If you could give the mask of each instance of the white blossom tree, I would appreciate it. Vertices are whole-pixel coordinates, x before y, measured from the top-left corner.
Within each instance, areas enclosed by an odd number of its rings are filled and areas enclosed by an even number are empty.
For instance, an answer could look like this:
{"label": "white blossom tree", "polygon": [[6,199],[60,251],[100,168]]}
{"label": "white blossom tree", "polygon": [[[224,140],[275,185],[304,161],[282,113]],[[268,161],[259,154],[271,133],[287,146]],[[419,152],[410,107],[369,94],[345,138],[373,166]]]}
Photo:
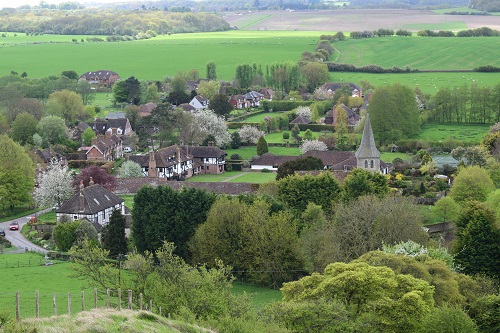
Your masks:
{"label": "white blossom tree", "polygon": [[317,140],[304,140],[301,146],[299,147],[302,152],[303,153],[307,153],[305,152],[313,150],[320,151],[328,151],[327,146],[324,142]]}
{"label": "white blossom tree", "polygon": [[333,94],[331,94],[327,91],[324,89],[320,88],[316,88],[313,94],[314,101],[315,100],[329,100],[333,99]]}
{"label": "white blossom tree", "polygon": [[241,141],[247,143],[257,143],[257,142],[260,137],[265,135],[265,132],[258,129],[257,127],[249,125],[245,125],[239,129],[238,132],[240,136]]}
{"label": "white blossom tree", "polygon": [[125,161],[121,166],[119,170],[119,174],[121,178],[125,178],[142,177],[144,176],[141,165],[133,161]]}
{"label": "white blossom tree", "polygon": [[295,114],[298,116],[302,116],[310,119],[311,117],[312,112],[310,108],[307,106],[300,106],[296,108],[296,110]]}
{"label": "white blossom tree", "polygon": [[206,109],[197,112],[193,114],[193,123],[194,127],[203,135],[203,139],[209,135],[213,135],[216,141],[216,145],[220,147],[225,146],[230,143],[231,139],[224,117],[218,115],[212,110]]}
{"label": "white blossom tree", "polygon": [[59,207],[75,193],[72,186],[73,178],[71,174],[67,171],[66,167],[62,167],[59,165],[55,164],[50,166],[45,172],[40,175],[37,187],[34,192],[34,198],[38,207],[51,207],[55,206]]}

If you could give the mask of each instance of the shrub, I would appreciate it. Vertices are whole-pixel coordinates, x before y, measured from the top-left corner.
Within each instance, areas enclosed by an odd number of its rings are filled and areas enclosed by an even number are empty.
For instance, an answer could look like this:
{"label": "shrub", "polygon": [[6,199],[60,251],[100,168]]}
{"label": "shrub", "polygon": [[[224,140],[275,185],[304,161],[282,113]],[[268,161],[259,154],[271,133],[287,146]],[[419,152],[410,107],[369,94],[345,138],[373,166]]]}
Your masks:
{"label": "shrub", "polygon": [[231,161],[232,160],[240,160],[242,159],[240,155],[237,153],[233,154],[230,156]]}
{"label": "shrub", "polygon": [[45,232],[42,237],[42,240],[50,240],[52,236],[52,233],[50,232]]}
{"label": "shrub", "polygon": [[284,140],[288,140],[290,137],[290,133],[288,132],[283,132],[283,135],[282,136]]}

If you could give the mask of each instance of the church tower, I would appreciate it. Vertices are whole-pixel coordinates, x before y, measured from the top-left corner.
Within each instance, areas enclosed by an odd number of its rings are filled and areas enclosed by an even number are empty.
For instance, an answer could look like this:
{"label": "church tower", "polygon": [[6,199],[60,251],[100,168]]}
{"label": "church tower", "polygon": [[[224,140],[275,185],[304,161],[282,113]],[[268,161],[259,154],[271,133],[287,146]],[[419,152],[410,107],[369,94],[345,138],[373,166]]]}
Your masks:
{"label": "church tower", "polygon": [[369,116],[369,114],[367,111],[364,127],[360,146],[356,152],[355,155],[357,162],[357,168],[361,168],[366,170],[380,172],[380,158],[381,154],[376,147]]}

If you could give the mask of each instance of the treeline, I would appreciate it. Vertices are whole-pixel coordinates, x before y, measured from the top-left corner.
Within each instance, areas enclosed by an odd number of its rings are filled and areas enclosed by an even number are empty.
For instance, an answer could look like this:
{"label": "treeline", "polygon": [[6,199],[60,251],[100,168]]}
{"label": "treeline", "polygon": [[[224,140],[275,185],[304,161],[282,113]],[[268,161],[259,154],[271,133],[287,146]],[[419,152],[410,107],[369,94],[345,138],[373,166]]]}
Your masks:
{"label": "treeline", "polygon": [[500,121],[500,83],[493,87],[480,87],[476,85],[464,85],[452,88],[446,87],[440,88],[437,93],[433,96],[430,108],[429,120],[442,123],[491,123]]}
{"label": "treeline", "polygon": [[500,11],[500,1],[498,0],[471,0],[468,7],[483,11],[490,12],[496,12]]}
{"label": "treeline", "polygon": [[329,62],[327,64],[329,72],[353,72],[376,73],[395,73],[414,72],[418,72],[418,70],[414,69],[413,70],[409,67],[402,68],[395,66],[388,68],[384,68],[378,65],[367,65],[362,67],[358,67],[354,65],[350,64],[345,64],[333,63]]}
{"label": "treeline", "polygon": [[471,29],[458,31],[456,34],[452,31],[442,31],[422,30],[417,33],[417,36],[424,37],[485,37],[500,36],[500,31],[492,29],[488,27],[480,27],[482,28]]}
{"label": "treeline", "polygon": [[56,11],[44,10],[35,12],[29,11],[0,11],[0,31],[34,33],[43,33],[69,35],[109,35],[132,36],[149,31],[159,34],[178,33],[224,31],[230,28],[228,23],[217,15],[202,13],[174,13],[162,11],[120,11],[120,16],[114,11],[93,11],[89,10],[71,11]]}

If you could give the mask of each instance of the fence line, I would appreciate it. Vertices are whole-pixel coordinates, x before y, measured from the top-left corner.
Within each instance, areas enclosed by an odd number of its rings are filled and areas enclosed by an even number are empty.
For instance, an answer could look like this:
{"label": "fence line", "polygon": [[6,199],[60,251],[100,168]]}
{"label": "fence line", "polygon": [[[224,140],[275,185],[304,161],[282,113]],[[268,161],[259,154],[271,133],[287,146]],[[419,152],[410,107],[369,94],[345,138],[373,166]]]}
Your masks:
{"label": "fence line", "polygon": [[[75,307],[74,301],[78,301],[78,297],[71,297],[74,296],[71,292],[67,292],[67,297],[64,296],[61,304],[61,298],[55,293],[51,295],[41,295],[37,289],[35,292],[35,300],[34,304],[28,300],[29,306],[34,306],[35,317],[40,319],[40,303],[41,299],[51,297],[50,301],[45,301],[41,308],[51,308],[49,316],[56,316],[64,311],[64,298],[67,298],[67,309],[66,313],[69,315],[79,311],[73,311],[81,307],[81,311],[85,311],[89,301],[93,301],[92,304],[94,309],[99,308],[116,308],[120,311],[122,308],[122,292],[120,288],[116,290],[116,305],[112,304],[113,293],[114,291],[108,288],[105,293],[99,294],[98,289],[94,289],[92,293],[93,299],[86,299],[85,295],[85,291],[81,291],[81,296],[79,300],[80,306]],[[140,293],[138,299],[139,305],[133,303],[133,294],[132,290],[127,290],[126,307],[124,304],[123,306],[130,310],[144,310],[153,312],[153,300],[151,299],[144,305],[143,293]],[[18,290],[15,294],[15,314],[17,321],[21,320],[23,313],[30,312],[26,306],[21,307],[23,301],[21,297],[21,293]],[[161,307],[159,310],[161,316]],[[44,314],[48,314],[46,310]],[[101,294],[104,297],[100,298]],[[92,306],[87,307],[92,309]],[[104,300],[100,302],[99,300]]]}

